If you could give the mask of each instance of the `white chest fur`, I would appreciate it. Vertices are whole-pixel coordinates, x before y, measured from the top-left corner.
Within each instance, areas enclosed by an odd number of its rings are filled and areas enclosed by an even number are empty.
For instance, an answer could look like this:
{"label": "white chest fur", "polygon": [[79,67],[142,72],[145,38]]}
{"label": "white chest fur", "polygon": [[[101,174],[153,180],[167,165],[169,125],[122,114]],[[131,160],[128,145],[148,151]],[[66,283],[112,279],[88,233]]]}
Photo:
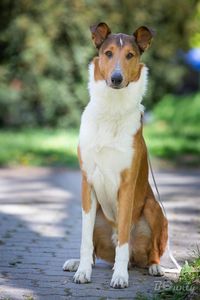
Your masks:
{"label": "white chest fur", "polygon": [[82,168],[86,172],[88,181],[92,184],[100,204],[107,218],[116,222],[117,210],[117,195],[120,183],[120,175],[122,171],[130,166],[134,154],[133,143],[133,138],[140,126],[141,113],[144,107],[140,104],[146,88],[147,68],[143,66],[140,78],[137,82],[129,84],[127,87],[120,90],[115,90],[108,87],[104,81],[94,81],[94,67],[92,63],[89,70],[90,74],[89,88],[90,96],[90,100],[82,116],[80,131],[79,142],[81,157],[83,163]]}

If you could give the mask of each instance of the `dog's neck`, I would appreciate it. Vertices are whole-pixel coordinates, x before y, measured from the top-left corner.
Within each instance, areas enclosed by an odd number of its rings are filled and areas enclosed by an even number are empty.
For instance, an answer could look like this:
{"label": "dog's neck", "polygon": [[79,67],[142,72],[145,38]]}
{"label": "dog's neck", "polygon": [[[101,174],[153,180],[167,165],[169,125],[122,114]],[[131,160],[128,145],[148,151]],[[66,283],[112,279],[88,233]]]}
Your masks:
{"label": "dog's neck", "polygon": [[101,80],[95,81],[94,76],[94,63],[89,64],[89,82],[88,86],[90,97],[90,104],[94,106],[99,112],[104,113],[108,116],[108,115],[113,116],[120,116],[132,113],[140,113],[140,114],[144,111],[144,107],[141,102],[146,90],[148,69],[144,64],[141,71],[140,78],[135,82],[131,82],[127,87],[120,89],[115,89],[108,87],[105,80]]}

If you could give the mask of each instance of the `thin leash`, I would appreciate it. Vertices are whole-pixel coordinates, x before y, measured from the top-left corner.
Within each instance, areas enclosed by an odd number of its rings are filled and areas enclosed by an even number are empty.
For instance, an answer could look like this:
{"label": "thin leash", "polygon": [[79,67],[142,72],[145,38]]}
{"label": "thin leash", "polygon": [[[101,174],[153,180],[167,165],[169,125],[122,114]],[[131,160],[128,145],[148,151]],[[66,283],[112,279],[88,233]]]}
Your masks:
{"label": "thin leash", "polygon": [[[171,260],[174,264],[177,267],[175,268],[168,268],[170,269],[164,268],[164,269],[166,273],[180,273],[182,268],[181,267],[173,255],[170,247],[169,234],[168,232],[167,250],[169,255],[169,256]],[[154,174],[151,162],[148,153],[148,162],[150,169],[151,174],[156,191],[157,195],[158,198],[156,199],[160,206],[166,219],[168,219],[167,216],[166,211],[161,200],[161,198],[157,185]]]}

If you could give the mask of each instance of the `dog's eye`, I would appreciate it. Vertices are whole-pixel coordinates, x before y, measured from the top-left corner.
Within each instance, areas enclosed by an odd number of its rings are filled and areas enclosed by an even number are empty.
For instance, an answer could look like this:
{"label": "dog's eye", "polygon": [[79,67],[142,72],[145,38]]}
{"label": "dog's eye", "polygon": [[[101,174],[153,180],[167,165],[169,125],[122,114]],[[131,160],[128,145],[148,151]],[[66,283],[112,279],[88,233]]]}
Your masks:
{"label": "dog's eye", "polygon": [[134,54],[130,52],[130,54],[129,52],[126,56],[127,59],[130,59],[135,56]]}
{"label": "dog's eye", "polygon": [[110,58],[114,55],[113,54],[112,52],[108,50],[108,51],[105,52],[105,55],[109,58]]}

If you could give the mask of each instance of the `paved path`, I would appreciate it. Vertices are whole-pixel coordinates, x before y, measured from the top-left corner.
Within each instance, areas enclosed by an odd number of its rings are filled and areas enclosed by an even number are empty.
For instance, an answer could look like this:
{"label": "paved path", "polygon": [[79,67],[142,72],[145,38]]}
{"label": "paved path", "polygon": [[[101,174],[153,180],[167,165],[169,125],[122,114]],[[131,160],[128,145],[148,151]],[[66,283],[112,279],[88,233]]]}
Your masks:
{"label": "paved path", "polygon": [[[140,291],[151,295],[155,287],[155,281],[165,281],[174,276],[169,274],[162,279],[150,277],[146,270],[136,269],[130,271],[130,287],[124,290],[116,290],[109,287],[112,272],[110,266],[98,260],[93,272],[91,284],[83,285],[77,285],[72,282],[73,273],[63,272],[62,265],[67,258],[79,258],[81,224],[80,201],[80,173],[76,171],[69,171],[65,169],[35,168],[20,168],[18,169],[0,169],[0,299],[52,300],[57,299],[134,299],[136,294]],[[199,215],[200,211],[200,172],[185,171],[187,172],[159,172],[155,174],[164,205],[167,211],[170,222],[171,242],[173,252],[180,263],[187,259],[200,239]],[[166,266],[170,265],[166,256],[163,261]]]}

